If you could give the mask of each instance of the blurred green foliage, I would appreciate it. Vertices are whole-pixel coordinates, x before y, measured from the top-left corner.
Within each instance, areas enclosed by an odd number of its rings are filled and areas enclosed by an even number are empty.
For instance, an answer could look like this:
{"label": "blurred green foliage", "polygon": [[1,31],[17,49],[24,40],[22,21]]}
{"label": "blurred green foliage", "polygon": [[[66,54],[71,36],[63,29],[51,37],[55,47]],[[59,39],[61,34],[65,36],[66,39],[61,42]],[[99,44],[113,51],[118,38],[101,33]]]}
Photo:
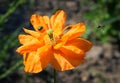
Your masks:
{"label": "blurred green foliage", "polygon": [[[92,35],[90,37],[93,39],[94,39],[104,42],[111,42],[110,39],[111,38],[114,40],[112,41],[119,42],[120,40],[120,32],[119,34],[120,28],[120,1],[118,0],[95,0],[95,3],[88,3],[88,0],[85,0],[84,3],[89,9],[88,8],[87,12],[84,12],[84,18],[90,23],[86,26],[88,26],[88,31],[87,33]],[[98,28],[98,26],[101,26],[101,28]]]}
{"label": "blurred green foliage", "polygon": [[[2,0],[0,4],[2,4],[3,6],[3,4],[8,3],[7,7],[9,7],[4,9],[8,9],[4,12],[3,13],[1,8],[0,12],[1,10],[0,17],[0,71],[1,69],[0,74],[0,79],[2,79],[8,76],[9,76],[9,74],[13,72],[16,68],[22,64],[21,59],[20,61],[19,57],[16,57],[15,54],[15,49],[19,44],[18,39],[17,37],[20,32],[20,30],[22,26],[20,23],[19,26],[15,26],[14,28],[12,25],[13,31],[11,27],[11,26],[8,26],[11,24],[7,24],[11,22],[10,20],[14,18],[15,20],[16,18],[11,16],[17,11],[15,10],[18,10],[20,6],[25,4],[26,2],[26,0],[13,0],[9,1],[4,1],[6,2],[4,3],[2,3]],[[15,23],[19,21],[15,21],[12,23],[17,24]],[[13,18],[10,18],[11,17]],[[8,21],[10,22],[7,22]]]}
{"label": "blurred green foliage", "polygon": [[[87,26],[87,30],[86,35],[83,36],[92,40],[106,42],[112,42],[112,40],[119,44],[120,38],[120,4],[120,0],[93,0],[93,2],[91,2],[87,0],[81,1],[79,0],[81,4],[85,4],[83,6],[88,8],[86,9],[81,9],[83,10],[82,13],[83,17],[86,22]],[[17,26],[12,25],[14,26],[14,29],[12,31],[9,29],[12,29],[7,27],[10,27],[8,23],[13,19],[13,17],[15,22],[16,20],[14,17],[14,12],[15,13],[21,10],[19,9],[23,9],[19,7],[26,5],[26,3],[29,7],[29,8],[29,12],[31,7],[32,8],[34,1],[32,0],[10,0],[12,1],[8,2],[8,8],[5,9],[7,9],[4,13],[0,13],[0,71],[0,80],[4,78],[9,78],[10,74],[16,72],[13,70],[17,69],[15,70],[17,71],[18,66],[20,68],[22,63],[21,60],[21,58],[16,56],[16,54],[15,50],[19,45],[19,43],[17,37],[20,32],[21,34],[21,27],[26,24],[24,24],[24,21],[22,21],[22,25],[20,22]],[[98,28],[98,26],[103,26],[100,28]],[[27,10],[28,12],[28,9],[26,9]],[[109,40],[112,39],[111,41]],[[100,82],[103,83],[105,82]],[[22,10],[21,12],[23,12]],[[7,22],[8,20],[9,22]],[[29,5],[28,4],[29,2]]]}

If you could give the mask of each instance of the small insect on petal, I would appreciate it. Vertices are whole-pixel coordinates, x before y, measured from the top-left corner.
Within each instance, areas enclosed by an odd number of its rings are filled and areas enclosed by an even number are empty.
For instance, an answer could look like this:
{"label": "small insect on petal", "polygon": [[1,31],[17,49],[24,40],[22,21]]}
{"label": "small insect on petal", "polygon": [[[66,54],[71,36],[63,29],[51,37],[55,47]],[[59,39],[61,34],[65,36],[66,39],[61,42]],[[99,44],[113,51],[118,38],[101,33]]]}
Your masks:
{"label": "small insect on petal", "polygon": [[43,28],[43,26],[39,26],[38,29],[40,32]]}

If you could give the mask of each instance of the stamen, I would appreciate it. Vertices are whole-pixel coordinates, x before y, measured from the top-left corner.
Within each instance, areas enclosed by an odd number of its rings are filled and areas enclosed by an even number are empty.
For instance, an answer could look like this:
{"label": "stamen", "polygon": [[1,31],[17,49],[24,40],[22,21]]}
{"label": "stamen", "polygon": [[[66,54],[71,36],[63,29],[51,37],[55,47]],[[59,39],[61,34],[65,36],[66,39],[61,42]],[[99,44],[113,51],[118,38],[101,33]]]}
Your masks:
{"label": "stamen", "polygon": [[53,37],[53,30],[51,29],[50,28],[47,32],[50,39],[53,40],[54,40]]}

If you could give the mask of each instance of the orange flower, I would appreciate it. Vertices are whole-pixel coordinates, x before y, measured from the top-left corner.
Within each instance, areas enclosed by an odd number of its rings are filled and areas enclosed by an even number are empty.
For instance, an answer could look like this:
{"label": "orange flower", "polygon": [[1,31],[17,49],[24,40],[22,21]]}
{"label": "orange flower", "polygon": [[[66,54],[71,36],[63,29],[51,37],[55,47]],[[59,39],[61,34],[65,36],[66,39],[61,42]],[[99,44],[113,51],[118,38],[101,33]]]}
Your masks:
{"label": "orange flower", "polygon": [[78,66],[84,62],[85,52],[87,52],[92,46],[91,42],[88,41],[82,38],[79,38],[79,36],[85,32],[85,26],[83,23],[79,23],[74,25],[64,26],[65,21],[66,19],[66,15],[64,11],[60,10],[59,10],[50,18],[47,16],[41,16],[37,14],[32,15],[30,19],[31,22],[35,30],[36,31],[25,29],[24,27],[24,31],[28,34],[23,34],[19,35],[19,40],[22,45],[16,51],[21,54],[23,54],[24,59],[25,71],[27,72],[36,73],[42,71],[48,64],[49,63],[57,70],[61,71],[68,70],[72,69]]}

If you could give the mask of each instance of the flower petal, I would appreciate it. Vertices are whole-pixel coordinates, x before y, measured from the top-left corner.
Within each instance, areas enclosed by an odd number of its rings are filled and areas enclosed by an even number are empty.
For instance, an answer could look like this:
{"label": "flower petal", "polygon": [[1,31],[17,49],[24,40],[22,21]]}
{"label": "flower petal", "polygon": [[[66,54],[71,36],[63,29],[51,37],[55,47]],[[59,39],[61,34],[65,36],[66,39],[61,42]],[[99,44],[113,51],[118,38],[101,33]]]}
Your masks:
{"label": "flower petal", "polygon": [[75,46],[80,49],[86,52],[91,49],[92,45],[93,44],[89,41],[82,38],[77,38],[75,39],[70,41],[66,43],[66,46],[72,45]]}
{"label": "flower petal", "polygon": [[51,17],[50,22],[51,20],[51,25],[55,35],[58,36],[61,34],[64,27],[64,24],[66,20],[66,13],[64,11],[60,10],[58,11]]}
{"label": "flower petal", "polygon": [[42,62],[41,64],[40,58],[36,51],[32,52],[24,54],[24,59],[25,71],[27,72],[36,73],[42,71],[44,67],[42,67]]}
{"label": "flower petal", "polygon": [[36,32],[36,31],[25,29],[27,28],[23,28],[25,32],[36,38],[40,40],[44,37],[45,33]]}
{"label": "flower petal", "polygon": [[[44,41],[42,40],[40,41],[35,38],[31,37],[31,39],[24,40],[20,39],[23,44],[24,41],[25,44],[19,47],[16,51],[21,54],[23,54],[29,52],[35,51],[40,47],[44,45]],[[29,41],[30,40],[32,41]]]}
{"label": "flower petal", "polygon": [[18,35],[20,36],[18,37],[21,44],[27,44],[29,40],[30,41],[33,40],[33,37],[29,35],[25,35],[21,34],[22,35]]}
{"label": "flower petal", "polygon": [[32,36],[37,38],[40,37],[41,33],[31,30],[29,30],[25,28],[23,28],[24,31]]}
{"label": "flower petal", "polygon": [[[84,62],[84,53],[79,56],[78,55],[74,55],[71,57],[69,57],[69,53],[68,52],[66,56],[66,53],[64,53],[60,51],[59,52],[58,50],[54,52],[54,58],[50,61],[52,62],[50,62],[53,67],[57,70],[61,71],[68,70],[72,69],[76,67],[82,63]],[[75,57],[74,58],[74,56],[75,56]],[[77,56],[77,57],[76,58],[76,56]]]}
{"label": "flower petal", "polygon": [[33,26],[36,31],[40,31],[38,29],[41,25],[43,28],[41,31],[43,32],[48,29],[48,28],[45,23],[45,21],[42,16],[38,15],[39,14],[35,14],[31,16],[30,20]]}
{"label": "flower petal", "polygon": [[77,58],[84,54],[84,51],[80,49],[75,46],[71,45],[67,46],[62,46],[60,49],[60,51],[64,53],[66,56],[66,57]]}
{"label": "flower petal", "polygon": [[54,46],[54,49],[57,50],[63,46],[66,42],[60,42]]}
{"label": "flower petal", "polygon": [[78,37],[85,32],[85,25],[83,23],[79,23],[70,27],[72,28],[62,36],[62,40],[65,41],[69,40],[67,41],[69,41]]}
{"label": "flower petal", "polygon": [[51,56],[51,52],[52,50],[50,45],[46,45],[48,46],[44,46],[40,48],[36,51],[24,54],[24,60],[25,70],[26,72],[37,73],[43,70],[48,64],[52,57]]}
{"label": "flower petal", "polygon": [[48,16],[43,16],[43,18],[47,27],[50,29],[51,27],[50,20]]}

